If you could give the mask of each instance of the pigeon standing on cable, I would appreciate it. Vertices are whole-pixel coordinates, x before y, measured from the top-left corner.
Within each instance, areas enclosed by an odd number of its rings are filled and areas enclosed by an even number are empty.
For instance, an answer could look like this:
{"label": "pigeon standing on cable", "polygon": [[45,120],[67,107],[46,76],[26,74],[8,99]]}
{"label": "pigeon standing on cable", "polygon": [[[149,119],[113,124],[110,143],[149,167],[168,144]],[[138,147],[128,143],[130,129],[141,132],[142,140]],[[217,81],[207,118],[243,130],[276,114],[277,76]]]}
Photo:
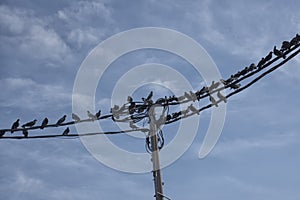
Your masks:
{"label": "pigeon standing on cable", "polygon": [[64,134],[64,136],[69,134],[70,130],[69,127],[67,127],[62,134],[63,136]]}
{"label": "pigeon standing on cable", "polygon": [[101,115],[101,110],[99,110],[95,115],[96,118],[99,119]]}
{"label": "pigeon standing on cable", "polygon": [[22,125],[23,128],[27,127],[31,127],[34,126],[37,121],[35,118],[34,120],[29,122]]}
{"label": "pigeon standing on cable", "polygon": [[0,137],[2,137],[5,133],[5,131],[4,130],[0,130]]}
{"label": "pigeon standing on cable", "polygon": [[59,119],[56,123],[56,126],[58,126],[63,123],[66,119],[67,116],[65,115]]}
{"label": "pigeon standing on cable", "polygon": [[72,113],[72,119],[76,122],[77,122],[81,121],[80,117],[74,113]]}
{"label": "pigeon standing on cable", "polygon": [[41,129],[44,129],[45,125],[46,127],[48,123],[48,118],[46,118],[48,117],[44,118],[44,120],[43,120],[41,125]]}
{"label": "pigeon standing on cable", "polygon": [[299,34],[295,34],[297,35],[290,41],[290,44],[291,46],[296,45],[300,42],[300,35]]}
{"label": "pigeon standing on cable", "polygon": [[199,110],[193,106],[193,105],[192,103],[189,107],[188,105],[188,109],[194,113],[197,113],[199,116]]}
{"label": "pigeon standing on cable", "polygon": [[272,52],[268,52],[270,53],[265,57],[264,61],[267,62],[271,60],[272,58]]}
{"label": "pigeon standing on cable", "polygon": [[220,82],[216,82],[215,84],[215,81],[212,81],[212,83],[208,90],[210,91],[208,92],[210,92],[215,89],[219,87],[218,86],[220,85]]}
{"label": "pigeon standing on cable", "polygon": [[276,48],[276,46],[274,46],[273,51],[274,55],[278,57],[282,57],[284,60],[286,57],[281,51]]}
{"label": "pigeon standing on cable", "polygon": [[13,131],[15,130],[19,127],[19,123],[20,119],[17,119],[13,124],[11,128],[11,133],[15,132]]}
{"label": "pigeon standing on cable", "polygon": [[128,103],[132,103],[133,102],[133,98],[130,96],[129,95],[127,99]]}
{"label": "pigeon standing on cable", "polygon": [[217,96],[218,98],[226,103],[227,103],[227,101],[226,97],[221,94],[220,91],[218,91]]}
{"label": "pigeon standing on cable", "polygon": [[215,98],[210,95],[209,96],[209,100],[211,101],[212,105],[216,106],[217,108],[218,106],[217,101],[214,99]]}
{"label": "pigeon standing on cable", "polygon": [[289,41],[283,41],[282,44],[281,49],[280,49],[282,52],[290,49],[291,47],[291,45]]}
{"label": "pigeon standing on cable", "polygon": [[131,128],[135,130],[139,128],[134,124],[133,125],[133,121],[130,121],[129,125],[130,127]]}
{"label": "pigeon standing on cable", "polygon": [[24,129],[22,132],[25,138],[29,137],[28,136],[28,130]]}
{"label": "pigeon standing on cable", "polygon": [[87,116],[88,114],[89,119],[94,120],[96,120],[97,119],[95,115],[94,115],[89,111],[87,111]]}
{"label": "pigeon standing on cable", "polygon": [[185,98],[189,100],[189,101],[193,101],[193,99],[189,93],[185,92],[184,94]]}
{"label": "pigeon standing on cable", "polygon": [[260,68],[265,64],[265,58],[263,58],[258,62],[257,67]]}
{"label": "pigeon standing on cable", "polygon": [[237,83],[235,84],[233,84],[229,85],[230,89],[238,89],[241,85]]}
{"label": "pigeon standing on cable", "polygon": [[252,70],[256,69],[256,65],[253,63],[251,63],[249,67],[249,71],[254,71]]}

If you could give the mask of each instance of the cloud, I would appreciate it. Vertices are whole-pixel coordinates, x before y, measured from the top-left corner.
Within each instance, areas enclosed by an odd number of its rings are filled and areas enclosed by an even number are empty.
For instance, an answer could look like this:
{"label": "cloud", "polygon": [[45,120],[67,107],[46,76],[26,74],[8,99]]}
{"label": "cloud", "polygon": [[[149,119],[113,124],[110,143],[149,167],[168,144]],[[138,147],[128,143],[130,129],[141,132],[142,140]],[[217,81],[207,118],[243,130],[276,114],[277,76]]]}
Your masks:
{"label": "cloud", "polygon": [[18,55],[18,57],[23,57],[23,59],[35,60],[35,61],[39,60],[44,62],[47,61],[48,66],[56,66],[55,63],[62,63],[69,59],[71,51],[67,45],[57,33],[54,29],[50,28],[48,25],[47,19],[37,17],[33,10],[26,10],[19,8],[12,8],[1,4],[0,9],[0,23],[1,31],[0,40],[2,45],[1,49],[1,53],[4,54]]}
{"label": "cloud", "polygon": [[0,80],[0,84],[2,88],[1,95],[0,97],[1,101],[0,106],[5,107],[15,108],[17,109],[21,108],[30,110],[41,109],[53,106],[58,107],[63,107],[71,103],[71,93],[66,90],[63,86],[57,85],[52,85],[54,84],[48,85],[40,84],[28,78],[6,78]]}

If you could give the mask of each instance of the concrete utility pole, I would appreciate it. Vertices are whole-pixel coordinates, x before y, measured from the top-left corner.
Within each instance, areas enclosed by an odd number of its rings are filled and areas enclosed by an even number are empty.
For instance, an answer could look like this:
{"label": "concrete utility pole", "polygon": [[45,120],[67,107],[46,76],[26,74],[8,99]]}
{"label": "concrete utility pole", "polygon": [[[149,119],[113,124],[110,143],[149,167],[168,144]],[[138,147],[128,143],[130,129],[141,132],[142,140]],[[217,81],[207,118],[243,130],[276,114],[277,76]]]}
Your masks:
{"label": "concrete utility pole", "polygon": [[[155,117],[155,105],[153,105],[150,109],[149,115],[150,119],[150,140],[152,155],[153,171],[152,170],[154,180],[155,194],[156,200],[162,200],[164,199],[161,174],[159,156],[158,137],[157,135],[160,124],[160,120],[156,120]],[[163,114],[159,114],[162,116],[163,116]]]}

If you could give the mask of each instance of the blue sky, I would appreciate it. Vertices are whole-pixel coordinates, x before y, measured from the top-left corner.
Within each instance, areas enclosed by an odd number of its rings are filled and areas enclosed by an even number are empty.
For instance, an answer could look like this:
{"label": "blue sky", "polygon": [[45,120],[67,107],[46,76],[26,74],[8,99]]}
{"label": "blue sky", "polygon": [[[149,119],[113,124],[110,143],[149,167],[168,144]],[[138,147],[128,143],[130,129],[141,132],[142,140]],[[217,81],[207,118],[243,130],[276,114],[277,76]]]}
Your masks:
{"label": "blue sky", "polygon": [[[294,0],[288,1],[155,1],[74,1],[66,0],[60,1],[2,0],[0,4],[0,128],[9,128],[16,117],[25,122],[36,118],[42,120],[46,115],[51,121],[55,121],[64,114],[72,114],[72,90],[77,71],[83,60],[97,44],[116,33],[137,27],[156,26],[177,30],[193,38],[203,46],[214,60],[224,78],[267,55],[274,45],[280,46],[282,41],[292,38],[300,29],[299,1]],[[202,160],[198,160],[198,151],[209,122],[209,112],[203,114],[198,134],[194,142],[186,153],[174,163],[163,170],[164,188],[165,194],[173,199],[205,199],[209,200],[222,199],[280,199],[295,200],[300,198],[299,190],[300,186],[300,156],[299,114],[300,98],[298,86],[300,82],[300,57],[298,56],[283,67],[242,93],[230,99],[227,108],[226,120],[220,140],[209,156]],[[12,200],[63,199],[67,200],[96,199],[152,199],[153,192],[152,174],[131,174],[116,171],[105,166],[92,157],[78,139],[39,139],[35,140],[0,140],[0,192],[3,199]],[[169,65],[180,71],[193,82],[196,89],[200,82],[189,65],[179,58],[164,52],[146,50],[139,52],[134,52],[115,62],[109,72],[104,87],[97,90],[96,107],[101,107],[105,113],[109,112],[107,99],[110,94],[110,89],[121,73],[133,66],[147,62],[156,62]],[[129,148],[134,143],[139,151],[144,151],[144,140],[136,140],[132,141],[122,137]],[[64,130],[59,128],[42,132],[55,133]],[[142,88],[137,94],[147,95],[148,90]],[[123,141],[113,136],[117,143]],[[166,136],[167,141],[174,136]],[[171,130],[179,125],[174,124]]]}

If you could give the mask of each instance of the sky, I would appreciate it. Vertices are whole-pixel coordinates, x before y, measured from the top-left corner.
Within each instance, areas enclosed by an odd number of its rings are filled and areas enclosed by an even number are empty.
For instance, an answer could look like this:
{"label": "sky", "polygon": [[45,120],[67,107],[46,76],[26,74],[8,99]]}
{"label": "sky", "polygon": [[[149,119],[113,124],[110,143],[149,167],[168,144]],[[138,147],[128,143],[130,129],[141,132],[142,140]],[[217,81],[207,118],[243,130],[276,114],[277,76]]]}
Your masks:
{"label": "sky", "polygon": [[[282,41],[290,39],[300,32],[300,2],[295,0],[285,1],[272,0],[260,1],[215,1],[211,0],[195,1],[135,1],[94,0],[90,1],[0,0],[0,128],[10,128],[12,123],[19,117],[22,123],[38,118],[38,124],[46,115],[52,123],[66,113],[69,119],[72,112],[72,94],[75,78],[82,62],[96,45],[115,34],[134,28],[149,27],[159,27],[172,29],[188,35],[204,47],[219,69],[221,76],[225,78],[253,62],[257,62],[271,50],[274,45],[280,46]],[[300,186],[300,159],[298,155],[300,150],[299,91],[297,87],[300,83],[300,57],[298,56],[285,65],[240,94],[229,99],[224,127],[220,139],[211,153],[203,159],[198,159],[198,152],[209,123],[210,112],[206,112],[200,116],[200,127],[195,139],[187,151],[178,160],[162,170],[165,194],[172,199],[206,200],[229,199],[252,199],[295,200],[300,198],[299,190]],[[154,191],[151,173],[136,174],[121,172],[107,167],[92,156],[79,139],[57,139],[0,140],[0,192],[3,199],[44,200],[123,199],[153,199]],[[155,50],[145,49],[124,55],[114,62],[98,85],[95,101],[95,107],[101,109],[103,113],[109,113],[111,91],[118,79],[134,66],[154,62],[171,66],[189,79],[195,89],[199,88],[203,81],[186,61],[170,53]],[[113,135],[112,140],[126,149],[145,152],[145,140]],[[148,94],[150,88],[154,89],[155,97],[169,93],[169,90],[146,85],[138,89],[133,96],[137,99]],[[173,134],[180,124],[174,123],[164,132],[167,144],[174,136]],[[33,132],[29,134],[62,133],[63,128]],[[106,122],[102,125],[108,130],[116,127]],[[172,84],[176,86],[176,82],[165,83],[155,80],[166,87]],[[76,132],[73,126],[70,131]]]}

